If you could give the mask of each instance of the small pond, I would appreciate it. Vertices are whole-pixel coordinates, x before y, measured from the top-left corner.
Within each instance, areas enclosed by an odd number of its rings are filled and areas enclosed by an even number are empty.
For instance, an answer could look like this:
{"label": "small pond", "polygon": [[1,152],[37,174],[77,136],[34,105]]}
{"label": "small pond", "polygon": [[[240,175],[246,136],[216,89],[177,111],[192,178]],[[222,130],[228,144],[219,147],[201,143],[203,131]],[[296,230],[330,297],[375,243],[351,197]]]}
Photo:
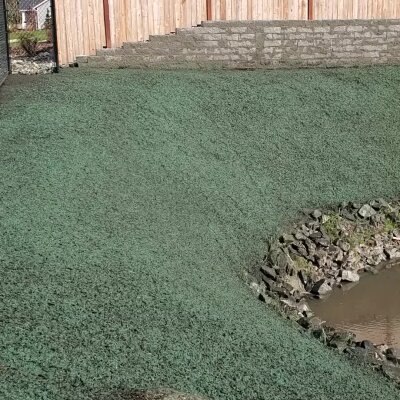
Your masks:
{"label": "small pond", "polygon": [[315,314],[329,326],[353,332],[359,340],[369,340],[376,344],[387,344],[394,347],[400,347],[400,265],[396,265],[388,269],[384,269],[376,275],[364,274],[359,283],[346,285],[342,289],[336,288],[331,295],[326,299],[310,301],[310,306]]}

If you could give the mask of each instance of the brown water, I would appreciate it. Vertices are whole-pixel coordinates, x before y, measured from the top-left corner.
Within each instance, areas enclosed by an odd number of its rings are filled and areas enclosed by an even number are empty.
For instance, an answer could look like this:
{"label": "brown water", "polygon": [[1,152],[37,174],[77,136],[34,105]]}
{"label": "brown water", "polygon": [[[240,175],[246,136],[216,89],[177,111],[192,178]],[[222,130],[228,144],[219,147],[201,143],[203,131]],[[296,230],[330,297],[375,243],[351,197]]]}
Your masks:
{"label": "brown water", "polygon": [[355,333],[358,340],[369,340],[376,344],[386,343],[391,346],[400,347],[400,264],[388,269],[384,269],[376,275],[366,274],[362,276],[360,282],[355,285],[347,285],[342,289],[335,289],[327,299],[310,301],[310,306],[315,314],[327,323],[327,325]]}

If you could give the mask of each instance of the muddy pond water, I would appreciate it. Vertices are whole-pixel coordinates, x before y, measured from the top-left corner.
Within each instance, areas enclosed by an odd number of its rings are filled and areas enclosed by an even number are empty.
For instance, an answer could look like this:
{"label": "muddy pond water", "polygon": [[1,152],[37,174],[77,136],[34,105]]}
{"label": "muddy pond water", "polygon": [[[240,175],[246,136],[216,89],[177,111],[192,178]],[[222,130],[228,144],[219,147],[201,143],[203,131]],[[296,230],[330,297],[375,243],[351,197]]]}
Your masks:
{"label": "muddy pond water", "polygon": [[316,315],[330,326],[355,333],[358,340],[369,340],[376,344],[387,344],[394,347],[400,347],[400,265],[396,264],[389,269],[384,269],[376,275],[368,274],[363,274],[359,283],[346,285],[342,289],[336,288],[330,296],[326,299],[310,301],[310,307]]}

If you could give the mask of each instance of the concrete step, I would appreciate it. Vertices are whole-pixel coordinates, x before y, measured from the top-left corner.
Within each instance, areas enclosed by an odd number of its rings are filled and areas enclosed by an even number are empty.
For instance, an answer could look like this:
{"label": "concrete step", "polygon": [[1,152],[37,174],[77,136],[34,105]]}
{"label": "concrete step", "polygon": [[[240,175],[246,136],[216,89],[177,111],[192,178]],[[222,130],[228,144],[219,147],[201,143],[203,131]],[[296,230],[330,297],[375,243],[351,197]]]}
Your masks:
{"label": "concrete step", "polygon": [[131,55],[132,53],[132,49],[126,48],[107,49],[109,48],[105,49],[103,49],[97,50],[96,55],[101,56],[120,56]]}
{"label": "concrete step", "polygon": [[169,33],[171,34],[163,35],[150,35],[149,40],[149,42],[155,42],[168,43],[172,42],[176,40],[176,33]]}
{"label": "concrete step", "polygon": [[[185,54],[145,55],[109,56],[92,56],[80,59],[79,65],[83,67],[102,68],[155,68],[178,69],[199,68],[206,69],[225,68],[229,60],[225,55],[211,55],[204,52],[189,55]],[[219,61],[225,61],[224,64]]]}
{"label": "concrete step", "polygon": [[185,69],[198,67],[199,60],[188,60],[187,57],[178,55],[170,56],[142,56],[133,55],[124,57],[112,56],[94,56],[86,57],[86,59],[81,58],[79,64],[81,67],[114,69],[129,68],[135,69],[142,68],[151,68],[158,69],[156,68],[171,69]]}

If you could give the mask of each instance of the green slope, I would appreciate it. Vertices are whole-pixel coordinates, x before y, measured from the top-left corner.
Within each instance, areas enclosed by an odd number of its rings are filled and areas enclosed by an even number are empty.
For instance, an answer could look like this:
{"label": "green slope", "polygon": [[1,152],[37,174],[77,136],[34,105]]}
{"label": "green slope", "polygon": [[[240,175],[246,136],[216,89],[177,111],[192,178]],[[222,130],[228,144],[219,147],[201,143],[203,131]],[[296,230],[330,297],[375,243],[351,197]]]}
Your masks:
{"label": "green slope", "polygon": [[0,366],[0,398],[5,400],[56,399],[80,400],[116,388],[167,386],[224,400],[365,399],[398,399],[400,393],[380,376],[358,368],[300,332],[297,327],[257,301],[240,278],[242,269],[262,256],[265,238],[303,207],[349,200],[360,200],[397,194],[400,188],[400,68],[381,68],[360,70],[245,72],[157,72],[124,70],[104,71],[70,71],[20,82],[14,78],[0,90]]}

